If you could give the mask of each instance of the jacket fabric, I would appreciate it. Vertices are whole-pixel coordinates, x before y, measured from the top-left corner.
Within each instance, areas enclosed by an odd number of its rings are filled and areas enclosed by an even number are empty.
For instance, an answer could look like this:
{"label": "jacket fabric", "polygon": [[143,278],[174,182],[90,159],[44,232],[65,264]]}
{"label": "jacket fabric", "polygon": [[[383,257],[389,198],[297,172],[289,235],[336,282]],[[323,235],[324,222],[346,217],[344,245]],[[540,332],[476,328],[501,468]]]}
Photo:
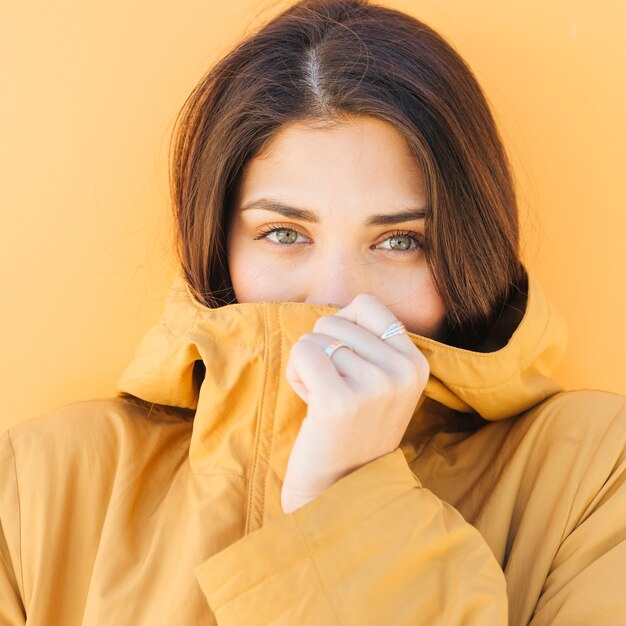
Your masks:
{"label": "jacket fabric", "polygon": [[281,479],[307,407],[284,379],[290,346],[318,320],[338,309],[306,303],[276,302],[244,303],[210,309],[197,302],[180,276],[172,286],[161,321],[148,332],[120,379],[117,397],[73,403],[17,425],[0,436],[0,626],[208,625],[231,626],[341,625],[594,626],[626,625],[626,397],[601,391],[565,391],[550,377],[566,340],[562,322],[531,275],[522,318],[512,329],[501,325],[506,345],[490,352],[463,350],[409,333],[430,362],[431,376],[399,448],[349,473],[303,507],[287,515],[280,508]]}

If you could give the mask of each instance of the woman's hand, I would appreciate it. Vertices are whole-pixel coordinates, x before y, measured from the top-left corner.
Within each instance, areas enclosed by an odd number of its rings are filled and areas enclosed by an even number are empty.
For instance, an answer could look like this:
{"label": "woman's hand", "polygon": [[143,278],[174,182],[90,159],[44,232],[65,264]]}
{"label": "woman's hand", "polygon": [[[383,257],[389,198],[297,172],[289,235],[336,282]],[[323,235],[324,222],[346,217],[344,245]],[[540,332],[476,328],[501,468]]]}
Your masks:
{"label": "woman's hand", "polygon": [[[318,319],[312,333],[303,334],[292,347],[286,370],[286,377],[292,388],[308,405],[307,413],[291,452],[282,489],[281,502],[283,510],[288,513],[304,505],[342,477],[371,461],[396,449],[399,445],[428,379],[430,369],[427,360],[406,334],[399,334],[383,340],[378,337],[398,318],[372,294],[363,293],[356,296],[350,304],[335,314]],[[328,357],[323,350],[335,340],[340,340],[354,349],[339,348]]]}

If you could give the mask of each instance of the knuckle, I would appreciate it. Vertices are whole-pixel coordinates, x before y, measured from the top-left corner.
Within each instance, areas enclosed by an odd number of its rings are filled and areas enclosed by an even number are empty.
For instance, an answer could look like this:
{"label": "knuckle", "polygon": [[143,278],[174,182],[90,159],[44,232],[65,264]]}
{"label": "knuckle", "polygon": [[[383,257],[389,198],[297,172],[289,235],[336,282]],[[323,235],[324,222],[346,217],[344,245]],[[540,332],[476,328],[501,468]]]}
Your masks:
{"label": "knuckle", "polygon": [[353,302],[360,305],[371,305],[379,302],[379,299],[373,294],[369,292],[361,292],[354,298]]}
{"label": "knuckle", "polygon": [[427,377],[430,372],[430,366],[428,361],[423,353],[415,346],[412,347],[416,348],[406,355],[406,356],[410,361],[414,369],[418,372],[420,376],[426,375]]}
{"label": "knuckle", "polygon": [[420,352],[418,352],[418,364],[417,366],[421,376],[427,378],[430,374],[430,365],[428,361],[424,355]]}
{"label": "knuckle", "polygon": [[424,384],[429,374],[429,368],[428,363],[425,358],[405,357],[398,361],[402,364],[398,371],[398,378],[399,382],[403,388],[410,389]]}

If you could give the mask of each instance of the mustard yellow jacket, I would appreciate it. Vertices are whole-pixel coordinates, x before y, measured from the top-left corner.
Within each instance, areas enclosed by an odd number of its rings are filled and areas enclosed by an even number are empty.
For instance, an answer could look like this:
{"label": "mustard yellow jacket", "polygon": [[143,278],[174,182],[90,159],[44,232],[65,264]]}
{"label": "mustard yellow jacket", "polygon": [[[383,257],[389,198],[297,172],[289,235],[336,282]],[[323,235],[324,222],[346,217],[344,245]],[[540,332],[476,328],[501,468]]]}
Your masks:
{"label": "mustard yellow jacket", "polygon": [[[486,353],[457,349],[417,335],[409,335],[430,361],[431,377],[400,447],[345,476],[310,503],[288,515],[280,509],[280,491],[287,460],[307,408],[283,377],[290,347],[302,333],[311,331],[316,319],[337,309],[304,303],[273,302],[237,304],[211,310],[197,303],[180,277],[174,282],[161,322],[148,333],[119,381],[119,397],[74,403],[22,423],[0,435],[0,625],[5,626],[197,626],[331,626],[520,625],[597,626],[626,625],[626,397],[598,391],[563,392],[549,374],[563,351],[565,336],[560,321],[532,277],[524,316],[503,348]],[[137,398],[170,408],[144,406]]]}

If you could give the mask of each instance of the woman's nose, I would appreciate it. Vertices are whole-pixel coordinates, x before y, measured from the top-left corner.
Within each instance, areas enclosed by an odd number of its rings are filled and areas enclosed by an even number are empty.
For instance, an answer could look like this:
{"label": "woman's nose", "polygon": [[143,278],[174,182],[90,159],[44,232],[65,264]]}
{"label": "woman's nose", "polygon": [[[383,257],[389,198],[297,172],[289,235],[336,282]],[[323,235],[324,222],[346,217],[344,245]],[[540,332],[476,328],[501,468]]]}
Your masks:
{"label": "woman's nose", "polygon": [[320,268],[310,278],[310,282],[306,294],[305,302],[324,305],[330,305],[342,308],[348,305],[359,292],[369,291],[369,287],[365,284],[362,269],[354,264],[340,263],[335,262]]}

